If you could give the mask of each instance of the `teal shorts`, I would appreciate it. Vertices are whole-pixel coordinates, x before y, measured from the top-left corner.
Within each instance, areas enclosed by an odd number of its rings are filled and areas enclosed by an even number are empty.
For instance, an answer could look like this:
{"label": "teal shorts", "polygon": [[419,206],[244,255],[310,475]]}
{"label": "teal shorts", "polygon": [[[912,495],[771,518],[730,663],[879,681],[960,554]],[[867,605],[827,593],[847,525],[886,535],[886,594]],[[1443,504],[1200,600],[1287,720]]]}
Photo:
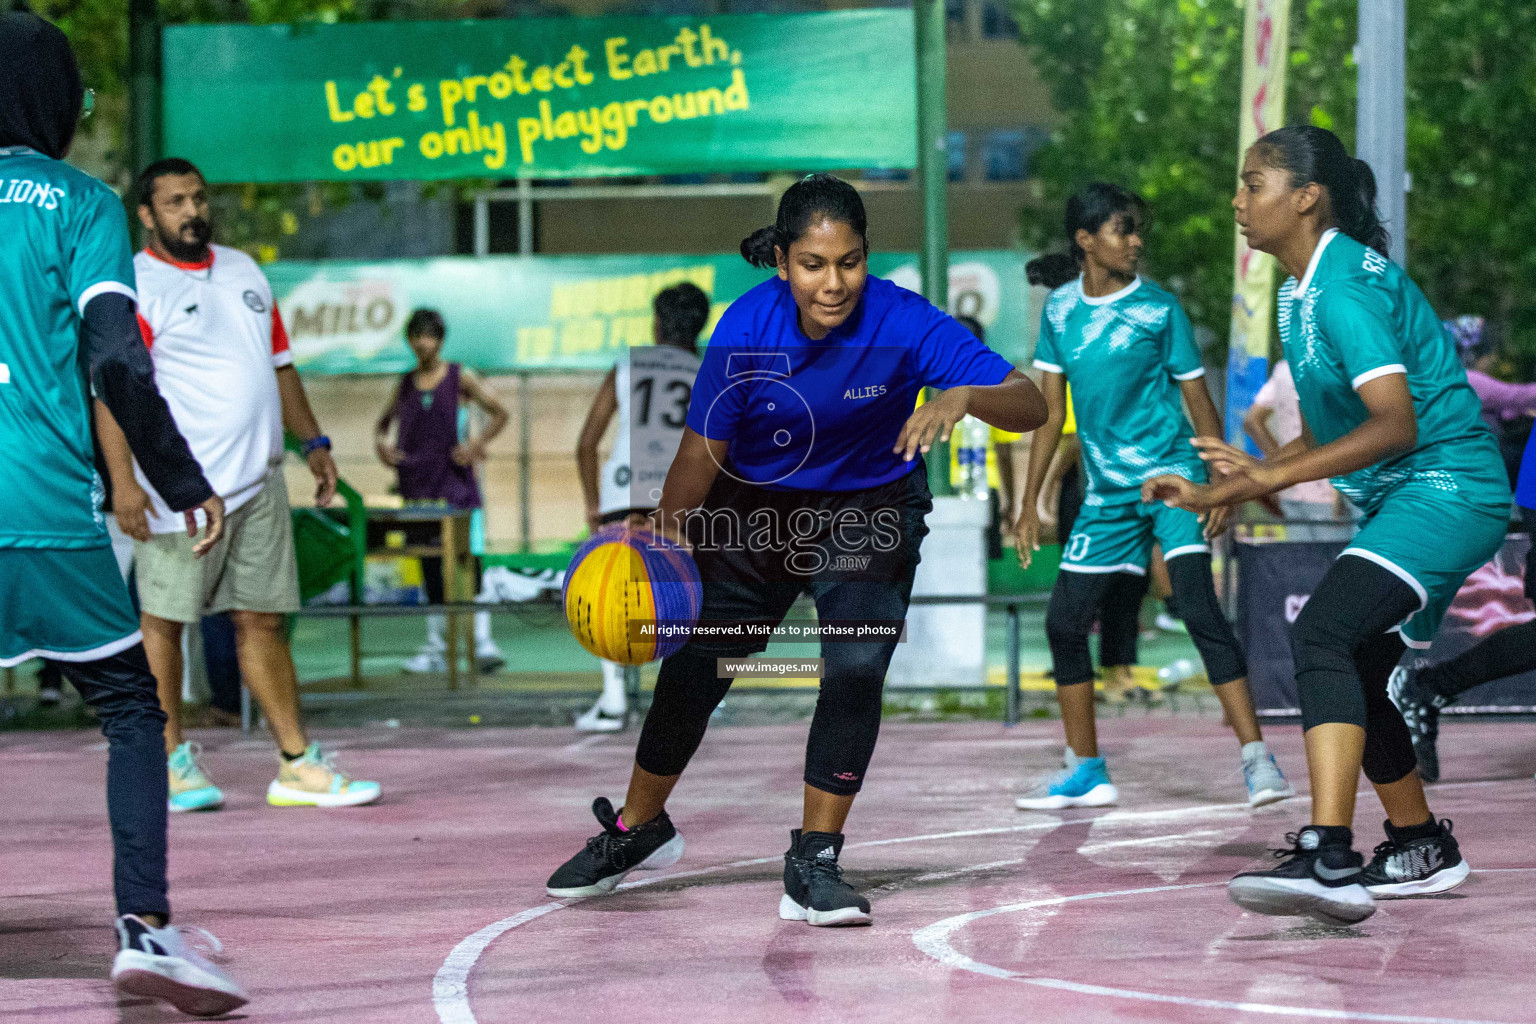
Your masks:
{"label": "teal shorts", "polygon": [[1444,616],[1467,577],[1488,562],[1502,546],[1509,522],[1509,510],[1497,511],[1409,485],[1393,493],[1375,513],[1364,519],[1360,530],[1341,555],[1354,555],[1372,561],[1399,577],[1416,592],[1421,606],[1399,626],[1405,644],[1416,649],[1429,648]]}
{"label": "teal shorts", "polygon": [[141,642],[139,624],[111,547],[82,549],[0,548],[0,666],[12,666],[35,657],[71,662],[89,662],[114,655]]}
{"label": "teal shorts", "polygon": [[1152,544],[1155,539],[1161,546],[1165,560],[1195,552],[1208,554],[1210,550],[1197,515],[1186,510],[1171,508],[1162,503],[1133,502],[1106,506],[1084,506],[1064,547],[1060,569],[1068,571],[1087,573],[1125,572],[1144,576],[1150,563]]}

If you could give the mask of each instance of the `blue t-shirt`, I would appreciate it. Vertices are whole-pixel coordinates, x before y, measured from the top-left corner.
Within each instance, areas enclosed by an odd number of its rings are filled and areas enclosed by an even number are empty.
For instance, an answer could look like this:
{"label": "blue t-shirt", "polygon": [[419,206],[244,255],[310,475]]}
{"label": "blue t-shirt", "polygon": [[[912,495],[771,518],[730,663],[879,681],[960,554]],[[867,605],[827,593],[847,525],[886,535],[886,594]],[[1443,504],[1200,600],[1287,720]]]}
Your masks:
{"label": "blue t-shirt", "polygon": [[922,386],[999,385],[1014,367],[980,342],[966,328],[918,295],[881,278],[869,276],[859,305],[845,322],[820,341],[812,341],[798,327],[797,309],[787,282],[774,277],[750,290],[726,309],[712,335],[697,376],[689,407],[688,426],[708,439],[730,441],[728,472],[745,482],[777,490],[854,491],[898,480],[915,467],[891,450]]}

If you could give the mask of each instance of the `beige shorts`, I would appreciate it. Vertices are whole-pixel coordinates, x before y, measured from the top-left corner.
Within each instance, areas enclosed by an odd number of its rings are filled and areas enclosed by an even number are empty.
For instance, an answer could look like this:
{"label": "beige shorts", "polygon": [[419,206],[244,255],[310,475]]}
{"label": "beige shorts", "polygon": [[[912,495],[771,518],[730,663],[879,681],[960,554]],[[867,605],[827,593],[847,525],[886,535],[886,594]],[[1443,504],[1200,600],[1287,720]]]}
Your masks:
{"label": "beige shorts", "polygon": [[159,618],[184,623],[197,623],[202,616],[235,610],[285,614],[300,610],[297,568],[290,509],[284,476],[280,471],[270,474],[260,492],[227,517],[223,536],[203,558],[193,558],[193,540],[183,532],[156,534],[147,542],[135,542],[136,579],[142,611]]}

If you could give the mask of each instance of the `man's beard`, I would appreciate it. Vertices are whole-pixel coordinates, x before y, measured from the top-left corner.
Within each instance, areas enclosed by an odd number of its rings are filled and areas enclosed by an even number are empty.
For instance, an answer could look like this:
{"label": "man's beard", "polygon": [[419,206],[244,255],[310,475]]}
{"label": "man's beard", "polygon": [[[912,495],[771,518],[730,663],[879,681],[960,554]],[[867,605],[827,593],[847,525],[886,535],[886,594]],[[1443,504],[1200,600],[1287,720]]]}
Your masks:
{"label": "man's beard", "polygon": [[187,262],[200,262],[208,256],[208,246],[212,235],[211,226],[208,221],[196,216],[190,221],[183,225],[183,229],[190,227],[196,240],[192,242],[183,241],[180,232],[157,231],[161,243],[169,254],[178,261]]}

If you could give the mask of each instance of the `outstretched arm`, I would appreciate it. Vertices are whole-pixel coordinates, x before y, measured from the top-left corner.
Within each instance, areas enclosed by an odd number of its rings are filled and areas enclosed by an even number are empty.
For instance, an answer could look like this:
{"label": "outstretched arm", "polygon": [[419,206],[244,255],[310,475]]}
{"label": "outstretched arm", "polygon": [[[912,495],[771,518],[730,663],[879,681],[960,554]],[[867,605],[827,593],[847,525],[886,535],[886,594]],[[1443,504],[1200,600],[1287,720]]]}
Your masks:
{"label": "outstretched arm", "polygon": [[989,386],[965,385],[948,388],[935,399],[918,408],[906,422],[892,450],[910,461],[918,452],[928,453],[934,440],[947,441],[955,425],[967,415],[973,415],[995,427],[1017,433],[1032,431],[1046,421],[1047,411],[1045,399],[1032,381],[1015,368],[998,384]]}
{"label": "outstretched arm", "polygon": [[730,441],[705,438],[690,427],[685,429],[679,448],[669,470],[658,507],[652,517],[660,531],[680,543],[685,543],[685,515],[703,504],[728,454]]}
{"label": "outstretched arm", "polygon": [[1202,512],[1216,506],[1249,500],[1307,481],[1347,475],[1413,449],[1417,442],[1417,421],[1405,373],[1394,373],[1365,382],[1357,391],[1370,417],[1353,430],[1329,444],[1309,447],[1306,442],[1287,445],[1279,458],[1260,461],[1219,440],[1196,438],[1203,459],[1226,478],[1217,483],[1200,487],[1178,477],[1160,476],[1143,484],[1143,501],[1161,500],[1171,505]]}

